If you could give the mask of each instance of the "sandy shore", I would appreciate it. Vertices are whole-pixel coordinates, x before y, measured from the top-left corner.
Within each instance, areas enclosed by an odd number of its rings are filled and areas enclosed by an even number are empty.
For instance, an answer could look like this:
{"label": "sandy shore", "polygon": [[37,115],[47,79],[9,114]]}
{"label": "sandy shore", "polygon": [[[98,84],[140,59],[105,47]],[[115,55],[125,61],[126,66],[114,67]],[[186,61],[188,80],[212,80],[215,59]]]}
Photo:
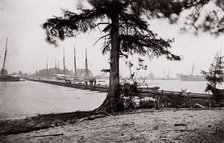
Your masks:
{"label": "sandy shore", "polygon": [[32,142],[39,143],[51,142],[54,143],[58,142],[59,143],[63,142],[64,143],[85,142],[89,143],[98,142],[134,142],[173,143],[179,142],[194,143],[214,143],[224,143],[224,109],[214,109],[212,110],[177,110],[179,111],[171,110],[158,111],[150,110],[144,110],[140,113],[136,113],[126,114],[114,116],[110,116],[93,120],[80,120],[74,123],[69,123],[61,126],[44,129],[27,133],[23,133],[15,135],[0,136],[0,142],[3,143],[11,142],[12,143],[28,143]]}

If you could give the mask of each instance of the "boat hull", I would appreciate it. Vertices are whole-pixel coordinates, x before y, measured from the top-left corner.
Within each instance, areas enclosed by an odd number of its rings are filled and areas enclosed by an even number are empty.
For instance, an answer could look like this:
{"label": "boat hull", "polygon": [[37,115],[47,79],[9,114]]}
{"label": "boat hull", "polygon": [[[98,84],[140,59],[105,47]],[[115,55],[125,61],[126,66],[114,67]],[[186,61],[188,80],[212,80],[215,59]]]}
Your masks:
{"label": "boat hull", "polygon": [[180,78],[181,81],[206,81],[205,77],[203,76],[195,75],[197,76],[193,75],[181,75]]}

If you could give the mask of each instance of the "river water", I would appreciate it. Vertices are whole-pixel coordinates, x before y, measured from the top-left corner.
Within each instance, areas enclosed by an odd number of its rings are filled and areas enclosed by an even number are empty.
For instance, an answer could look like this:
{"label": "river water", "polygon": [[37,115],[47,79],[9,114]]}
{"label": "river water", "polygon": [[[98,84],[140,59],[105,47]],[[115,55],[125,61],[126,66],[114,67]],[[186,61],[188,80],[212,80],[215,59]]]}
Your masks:
{"label": "river water", "polygon": [[147,83],[149,87],[154,86],[159,86],[160,88],[161,89],[166,90],[177,91],[181,91],[182,89],[187,91],[188,92],[204,93],[204,91],[206,87],[207,86],[206,81],[189,81],[173,80],[147,80],[146,83]]}
{"label": "river water", "polygon": [[[71,112],[79,110],[85,111],[94,109],[101,105],[106,96],[106,93],[100,93],[100,92],[84,90],[66,87],[59,86],[43,83],[28,81],[22,82],[0,82],[0,119],[17,118],[21,118],[29,116],[32,116],[40,114],[53,113],[67,112]],[[198,92],[203,93],[206,86],[206,81],[198,81],[194,82],[190,81],[168,80],[151,80],[147,82],[149,87],[156,86],[160,86],[160,89],[168,90],[181,91],[181,89],[187,89],[188,92]]]}
{"label": "river water", "polygon": [[72,88],[53,85],[44,83],[26,81],[24,82],[0,82],[0,119],[15,118],[21,118],[29,116],[32,116],[40,114],[50,113],[71,112],[81,110],[85,111],[94,109],[98,107],[104,100],[106,96],[106,93],[102,93],[85,90],[83,90]]}

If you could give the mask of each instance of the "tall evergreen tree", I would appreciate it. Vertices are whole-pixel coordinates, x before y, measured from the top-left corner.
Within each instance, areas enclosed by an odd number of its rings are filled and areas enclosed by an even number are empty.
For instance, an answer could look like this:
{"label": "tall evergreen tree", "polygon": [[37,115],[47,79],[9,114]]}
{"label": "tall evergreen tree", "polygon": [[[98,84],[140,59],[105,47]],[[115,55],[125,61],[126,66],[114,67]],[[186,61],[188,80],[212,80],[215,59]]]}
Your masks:
{"label": "tall evergreen tree", "polygon": [[218,53],[214,59],[214,61],[211,65],[208,72],[204,71],[202,71],[202,74],[204,74],[207,81],[211,84],[216,87],[217,84],[221,84],[224,80],[223,78],[224,76],[224,57],[220,55],[222,54],[221,53]]}
{"label": "tall evergreen tree", "polygon": [[51,43],[55,44],[55,36],[62,40],[66,37],[75,36],[79,32],[86,32],[99,26],[100,25],[104,25],[102,32],[106,33],[105,35],[99,38],[99,40],[105,39],[103,47],[103,53],[110,51],[110,74],[109,91],[106,99],[102,105],[97,109],[100,111],[105,111],[111,113],[119,111],[118,105],[119,97],[119,57],[124,56],[126,57],[131,54],[137,53],[143,55],[150,53],[155,56],[160,56],[165,55],[170,60],[180,60],[179,56],[173,54],[169,51],[171,40],[167,40],[157,37],[155,33],[150,30],[147,21],[154,18],[168,17],[171,21],[175,21],[174,15],[178,15],[182,10],[192,6],[199,5],[205,2],[205,0],[185,0],[181,1],[165,0],[88,0],[92,7],[89,9],[79,8],[80,12],[79,14],[66,10],[63,11],[63,16],[56,17],[48,19],[43,25],[43,27],[46,31],[47,35],[47,40]]}

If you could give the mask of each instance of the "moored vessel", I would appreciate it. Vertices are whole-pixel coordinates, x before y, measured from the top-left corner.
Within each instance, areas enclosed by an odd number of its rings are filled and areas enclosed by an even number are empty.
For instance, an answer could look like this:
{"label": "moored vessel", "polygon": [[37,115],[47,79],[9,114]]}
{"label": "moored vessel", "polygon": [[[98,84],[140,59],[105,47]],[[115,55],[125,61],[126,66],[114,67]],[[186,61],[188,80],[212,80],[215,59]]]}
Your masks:
{"label": "moored vessel", "polygon": [[4,56],[3,65],[1,72],[0,81],[6,81],[4,82],[11,81],[25,81],[18,76],[20,75],[16,75],[12,74],[8,75],[5,69],[6,58],[7,54],[7,46],[8,38],[6,38],[5,52]]}

